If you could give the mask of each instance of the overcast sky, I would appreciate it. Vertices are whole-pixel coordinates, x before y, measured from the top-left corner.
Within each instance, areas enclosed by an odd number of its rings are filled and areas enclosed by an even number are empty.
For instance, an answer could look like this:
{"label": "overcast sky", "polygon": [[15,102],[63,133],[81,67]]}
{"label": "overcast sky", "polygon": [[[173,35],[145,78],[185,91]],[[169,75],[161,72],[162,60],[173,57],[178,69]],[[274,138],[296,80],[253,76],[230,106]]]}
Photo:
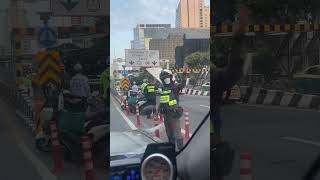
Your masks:
{"label": "overcast sky", "polygon": [[[173,27],[175,26],[175,22],[176,10],[179,0],[115,0],[111,0],[110,5],[110,19],[111,23],[110,24],[111,40],[110,44],[111,52],[111,59],[114,59],[116,54],[117,59],[118,57],[124,58],[124,49],[130,48],[130,41],[133,40],[133,28],[138,24],[149,24],[153,23],[164,24],[169,24]],[[206,0],[208,5],[210,0]]]}

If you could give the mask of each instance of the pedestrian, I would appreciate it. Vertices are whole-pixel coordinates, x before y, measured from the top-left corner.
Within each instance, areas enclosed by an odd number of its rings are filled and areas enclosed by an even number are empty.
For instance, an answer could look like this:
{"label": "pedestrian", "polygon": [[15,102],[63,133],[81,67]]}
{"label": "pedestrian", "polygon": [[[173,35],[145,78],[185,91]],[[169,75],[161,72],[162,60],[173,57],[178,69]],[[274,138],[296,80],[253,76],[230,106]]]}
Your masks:
{"label": "pedestrian", "polygon": [[76,64],[74,67],[75,73],[76,73],[72,78],[70,82],[70,90],[73,95],[87,99],[90,95],[91,91],[90,90],[89,82],[88,78],[84,75],[83,76],[82,70],[83,72],[82,65],[80,64]]}
{"label": "pedestrian", "polygon": [[181,117],[183,113],[183,109],[177,103],[177,97],[176,92],[180,92],[181,85],[175,85],[172,73],[170,70],[162,70],[159,77],[163,84],[163,88],[161,92],[160,98],[159,111],[163,116],[164,118],[164,122],[169,142],[173,144],[179,149],[183,148],[183,137],[181,133],[180,120]]}
{"label": "pedestrian", "polygon": [[221,139],[221,125],[222,127],[221,114],[220,109],[223,102],[223,92],[233,87],[240,78],[242,74],[242,70],[244,62],[243,50],[245,41],[244,35],[248,22],[248,12],[246,8],[242,7],[239,12],[239,22],[235,32],[234,32],[231,46],[230,59],[229,63],[226,67],[220,68],[214,68],[211,72],[211,79],[214,85],[212,90],[211,101],[211,115],[210,130],[211,148],[212,154],[211,159],[212,179],[221,179],[226,175],[230,174],[232,167],[232,157],[234,157],[233,151],[229,145]]}
{"label": "pedestrian", "polygon": [[143,79],[143,83],[142,84],[141,83],[140,90],[143,95],[144,89],[147,85],[148,83],[148,79]]}
{"label": "pedestrian", "polygon": [[[155,84],[155,80],[150,80],[149,82],[144,89],[143,95],[144,93],[147,102],[146,102],[145,106],[147,106],[151,105],[156,106],[156,90],[157,88]],[[151,117],[151,113],[153,112],[148,112],[147,114],[147,118],[150,119]]]}

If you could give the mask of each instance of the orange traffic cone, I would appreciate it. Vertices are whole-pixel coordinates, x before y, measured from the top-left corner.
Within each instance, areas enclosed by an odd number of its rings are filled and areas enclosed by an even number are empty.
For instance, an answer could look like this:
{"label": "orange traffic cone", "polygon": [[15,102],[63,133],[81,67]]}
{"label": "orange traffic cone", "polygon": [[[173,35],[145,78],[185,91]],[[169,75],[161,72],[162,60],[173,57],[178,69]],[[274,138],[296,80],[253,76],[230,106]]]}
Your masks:
{"label": "orange traffic cone", "polygon": [[249,153],[241,153],[240,156],[240,180],[252,180],[252,176],[251,159],[251,154]]}

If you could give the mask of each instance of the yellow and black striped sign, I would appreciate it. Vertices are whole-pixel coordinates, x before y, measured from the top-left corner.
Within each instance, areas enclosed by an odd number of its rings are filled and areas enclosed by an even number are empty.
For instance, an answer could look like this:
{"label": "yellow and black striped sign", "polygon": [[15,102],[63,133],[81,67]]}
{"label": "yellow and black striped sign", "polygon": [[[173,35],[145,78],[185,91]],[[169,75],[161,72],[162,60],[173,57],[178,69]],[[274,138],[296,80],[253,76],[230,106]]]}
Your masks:
{"label": "yellow and black striped sign", "polygon": [[39,80],[38,82],[41,86],[46,84],[50,82],[52,83],[59,84],[61,83],[61,76],[63,72],[62,71],[60,59],[60,55],[58,51],[49,51],[45,50],[47,51],[41,51],[36,55],[36,59],[38,63],[38,72]]}
{"label": "yellow and black striped sign", "polygon": [[182,72],[191,73],[202,73],[209,72],[209,69],[207,68],[173,68],[175,69],[171,69],[172,73],[184,73]]}
{"label": "yellow and black striped sign", "polygon": [[130,85],[130,83],[128,77],[124,77],[121,81],[121,89],[128,90]]}
{"label": "yellow and black striped sign", "polygon": [[[246,27],[246,31],[249,32],[300,32],[319,31],[320,29],[320,24],[318,23],[306,23],[304,24],[261,24],[249,25]],[[235,28],[235,26],[233,25],[222,25],[218,26],[211,26],[211,33],[227,33],[234,32]]]}

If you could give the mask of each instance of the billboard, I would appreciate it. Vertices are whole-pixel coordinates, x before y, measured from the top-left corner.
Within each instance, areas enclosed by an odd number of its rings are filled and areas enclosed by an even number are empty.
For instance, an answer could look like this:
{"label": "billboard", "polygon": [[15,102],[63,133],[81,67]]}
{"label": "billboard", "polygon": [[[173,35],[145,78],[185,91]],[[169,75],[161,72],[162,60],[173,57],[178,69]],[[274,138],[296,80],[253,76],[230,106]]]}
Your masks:
{"label": "billboard", "polygon": [[105,0],[50,0],[50,9],[52,12],[54,16],[107,16],[109,13],[109,1]]}
{"label": "billboard", "polygon": [[126,66],[135,67],[158,67],[160,66],[159,61],[159,51],[157,50],[151,50],[133,49],[126,49],[125,52],[125,56]]}

